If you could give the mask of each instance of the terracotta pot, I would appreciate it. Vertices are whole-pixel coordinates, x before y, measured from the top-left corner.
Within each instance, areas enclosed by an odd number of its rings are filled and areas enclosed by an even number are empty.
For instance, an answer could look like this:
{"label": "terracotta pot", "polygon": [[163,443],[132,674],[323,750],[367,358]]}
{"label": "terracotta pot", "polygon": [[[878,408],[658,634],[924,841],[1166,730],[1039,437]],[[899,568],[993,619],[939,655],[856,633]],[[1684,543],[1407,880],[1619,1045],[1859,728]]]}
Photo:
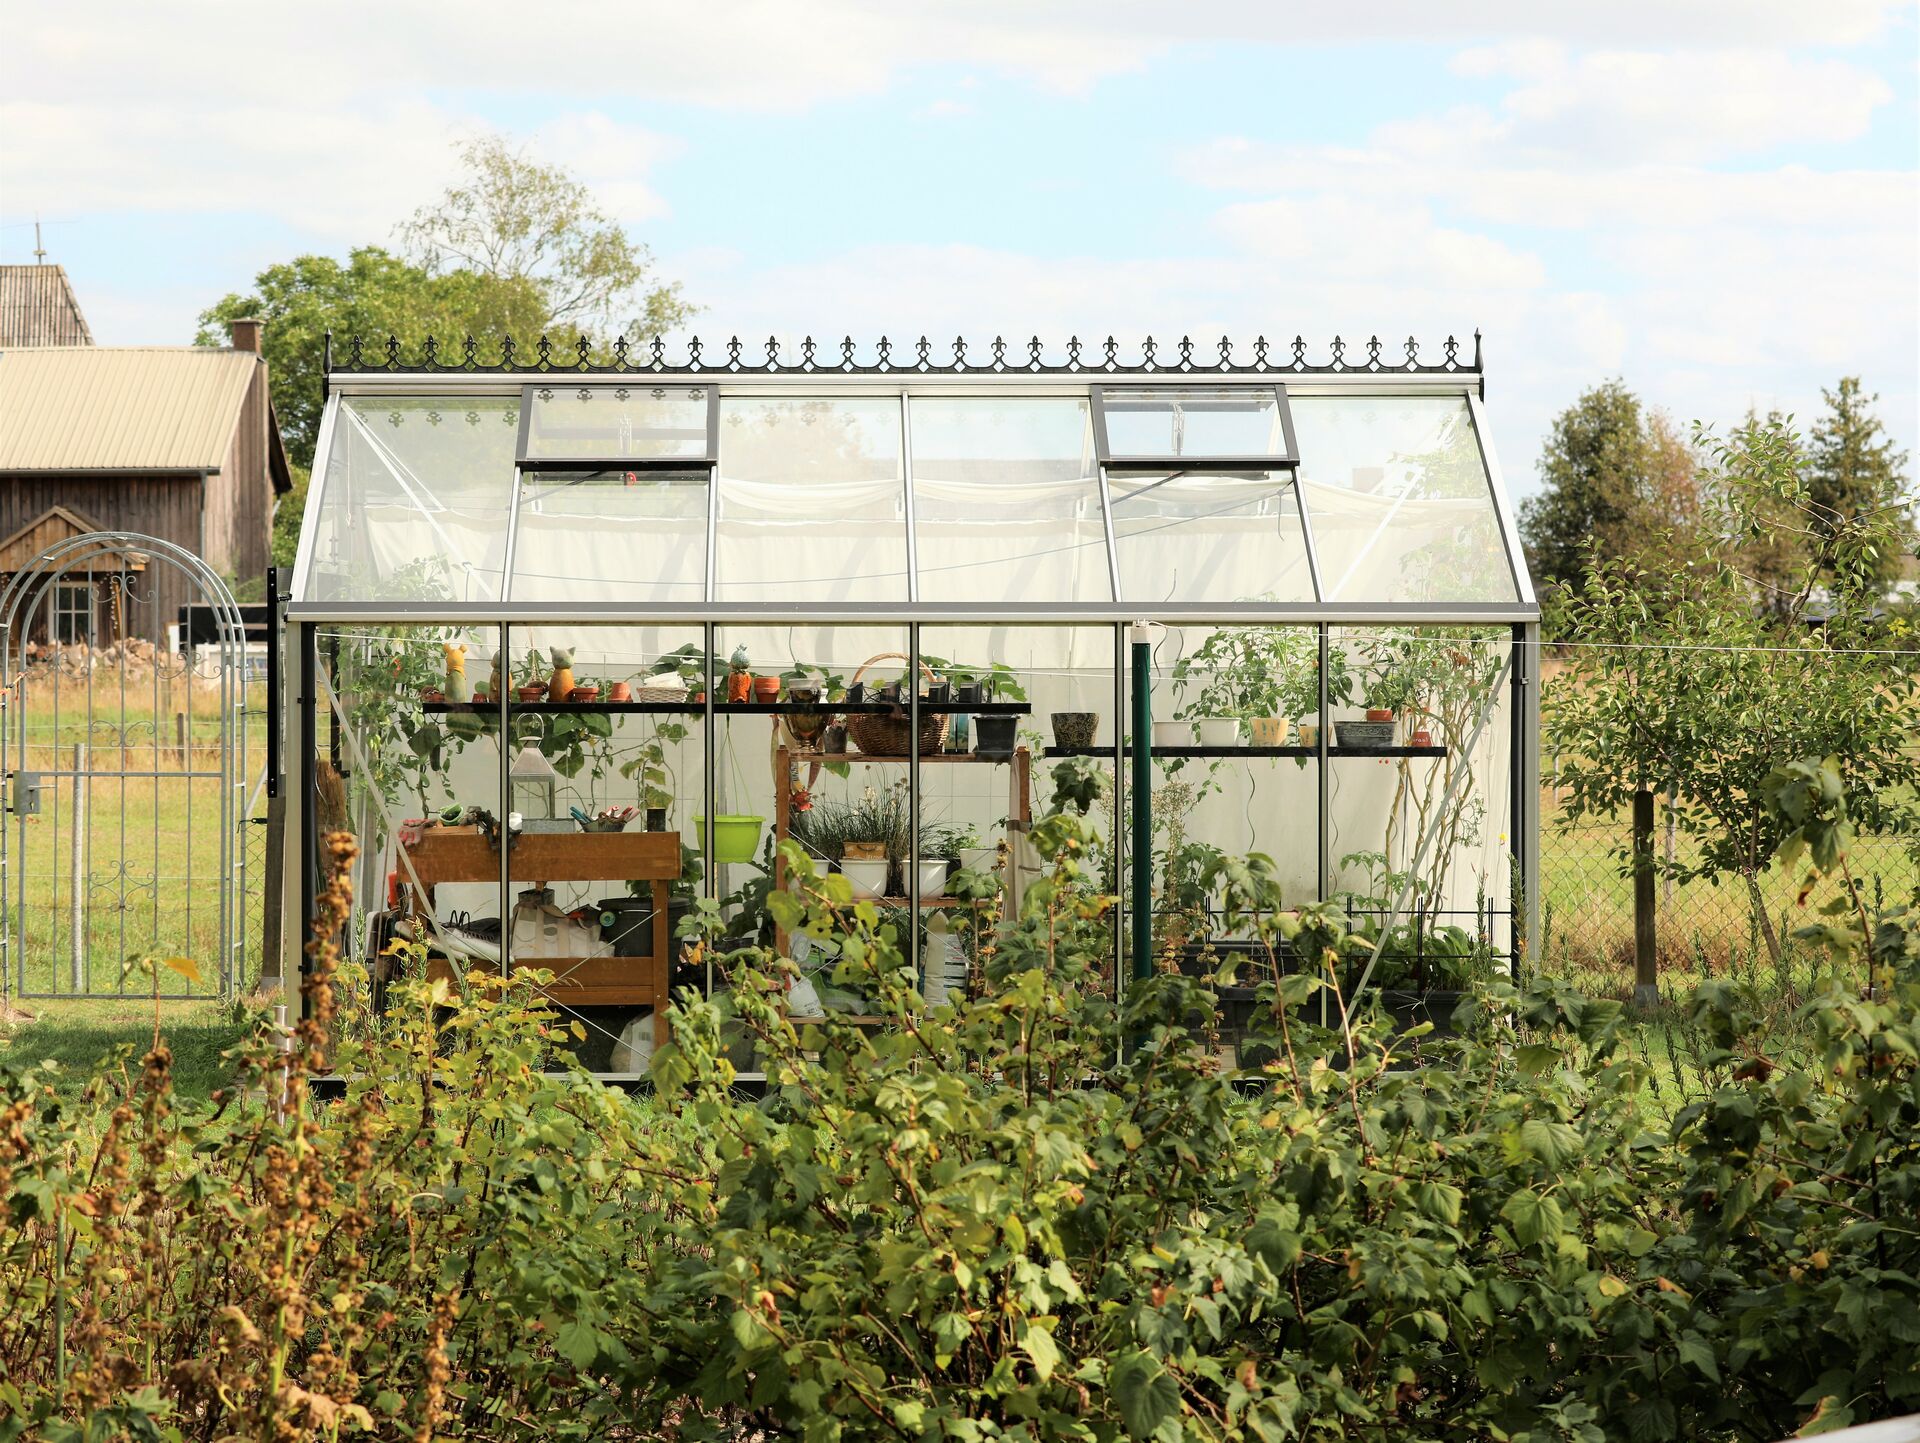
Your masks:
{"label": "terracotta pot", "polygon": [[584,703],[596,701],[600,694],[600,689],[596,686],[575,686],[568,693],[568,701],[574,703]]}
{"label": "terracotta pot", "polygon": [[420,699],[427,703],[437,703],[444,702],[446,698],[443,689],[431,687],[422,687],[420,691]]}
{"label": "terracotta pot", "polygon": [[1416,747],[1431,747],[1433,743],[1431,731],[1425,727],[1413,731],[1410,744]]}
{"label": "terracotta pot", "polygon": [[753,700],[758,703],[769,704],[777,701],[781,687],[781,679],[777,676],[758,676],[753,679]]}
{"label": "terracotta pot", "polygon": [[522,702],[536,702],[542,699],[546,693],[545,685],[530,685],[522,686],[517,689],[518,699]]}
{"label": "terracotta pot", "polygon": [[1367,708],[1365,714],[1365,719],[1369,722],[1392,722],[1395,718],[1395,711],[1391,708]]}
{"label": "terracotta pot", "polygon": [[607,700],[611,702],[628,702],[632,700],[631,689],[629,683],[624,681],[618,681],[610,685],[607,695]]}

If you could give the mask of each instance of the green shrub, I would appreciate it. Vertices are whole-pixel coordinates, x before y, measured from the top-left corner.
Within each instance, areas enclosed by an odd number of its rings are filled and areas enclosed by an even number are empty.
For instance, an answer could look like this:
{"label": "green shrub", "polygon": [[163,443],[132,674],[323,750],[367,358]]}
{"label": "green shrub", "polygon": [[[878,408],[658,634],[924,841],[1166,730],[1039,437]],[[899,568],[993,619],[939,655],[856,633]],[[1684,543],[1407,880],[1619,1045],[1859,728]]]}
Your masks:
{"label": "green shrub", "polygon": [[[1763,1011],[1731,984],[1702,989],[1690,1003],[1709,1086],[1670,1120],[1647,1095],[1648,1068],[1621,1045],[1621,1008],[1554,987],[1486,986],[1463,1007],[1459,1042],[1421,1040],[1331,987],[1354,943],[1333,908],[1282,911],[1260,858],[1223,866],[1218,882],[1238,931],[1267,944],[1259,972],[1261,1070],[1226,1070],[1207,1044],[1211,993],[1174,975],[1111,996],[1112,903],[1083,866],[1091,842],[1079,818],[1053,817],[1033,838],[1054,863],[1001,931],[979,938],[979,986],[944,1009],[923,1005],[895,922],[788,852],[797,890],[767,898],[783,928],[833,939],[840,984],[859,986],[892,1025],[792,1024],[785,1005],[791,962],[729,938],[710,909],[697,947],[731,983],[716,999],[683,999],[650,1106],[548,1065],[554,1021],[527,993],[412,987],[387,1019],[330,1018],[332,959],[318,948],[314,1012],[290,1064],[262,1032],[241,1059],[249,1088],[201,1116],[175,1110],[161,1047],[117,1096],[104,1078],[74,1107],[33,1074],[0,1071],[0,1438],[341,1436],[1220,1439],[1767,1439],[1918,1407],[1920,924],[1901,912],[1872,917],[1850,890],[1806,932],[1835,958],[1800,1019],[1818,1054],[1774,1055]],[[1792,853],[1845,880],[1845,815],[1836,780],[1816,765],[1776,777]],[[283,1064],[298,1087],[333,1027],[345,1039],[326,1063],[356,1078],[338,1104],[270,1107]],[[770,1080],[764,1099],[742,1098],[728,1053],[742,1027],[755,1038]]]}

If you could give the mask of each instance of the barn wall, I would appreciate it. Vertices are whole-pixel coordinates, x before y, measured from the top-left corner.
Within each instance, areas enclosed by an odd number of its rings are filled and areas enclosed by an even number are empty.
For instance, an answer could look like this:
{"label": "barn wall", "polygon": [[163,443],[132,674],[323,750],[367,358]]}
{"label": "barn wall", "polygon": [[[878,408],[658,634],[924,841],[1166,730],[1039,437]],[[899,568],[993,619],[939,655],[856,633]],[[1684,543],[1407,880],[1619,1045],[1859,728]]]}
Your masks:
{"label": "barn wall", "polygon": [[241,583],[263,575],[269,559],[272,500],[269,448],[269,404],[266,366],[258,366],[241,409],[220,475],[208,478],[208,560]]}
{"label": "barn wall", "polygon": [[[30,524],[52,506],[63,505],[94,519],[102,528],[135,532],[173,542],[197,554],[201,549],[201,479],[155,478],[144,476],[70,477],[18,473],[0,476],[0,536]],[[149,625],[150,609],[143,603],[134,619],[148,640],[165,642],[164,623],[177,619],[177,608],[196,598],[191,584],[170,565],[156,562],[147,567],[145,585],[157,586],[161,611],[158,622]]]}

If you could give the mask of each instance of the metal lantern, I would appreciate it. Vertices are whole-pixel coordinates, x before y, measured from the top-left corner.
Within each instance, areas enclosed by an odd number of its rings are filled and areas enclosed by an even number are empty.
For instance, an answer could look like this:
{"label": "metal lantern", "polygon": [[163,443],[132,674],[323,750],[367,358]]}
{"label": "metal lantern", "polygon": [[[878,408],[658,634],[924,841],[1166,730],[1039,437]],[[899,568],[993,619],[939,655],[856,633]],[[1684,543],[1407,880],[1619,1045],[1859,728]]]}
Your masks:
{"label": "metal lantern", "polygon": [[523,741],[509,771],[511,810],[519,813],[523,819],[554,819],[557,815],[557,772],[540,751],[535,741]]}

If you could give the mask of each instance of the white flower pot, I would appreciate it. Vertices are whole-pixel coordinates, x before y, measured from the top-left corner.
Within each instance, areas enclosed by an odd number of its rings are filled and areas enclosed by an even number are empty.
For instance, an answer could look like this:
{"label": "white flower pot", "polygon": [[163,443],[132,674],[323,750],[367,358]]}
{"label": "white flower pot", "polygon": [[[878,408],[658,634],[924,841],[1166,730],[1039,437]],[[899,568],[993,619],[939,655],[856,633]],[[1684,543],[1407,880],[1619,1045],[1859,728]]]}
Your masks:
{"label": "white flower pot", "polygon": [[1209,747],[1230,747],[1238,744],[1240,735],[1239,722],[1232,718],[1208,718],[1198,721],[1199,744]]}
{"label": "white flower pot", "polygon": [[1192,723],[1183,721],[1164,721],[1152,723],[1152,744],[1156,748],[1190,746],[1194,744],[1194,729]]}
{"label": "white flower pot", "polygon": [[884,896],[890,864],[886,860],[871,861],[843,860],[840,865],[842,874],[846,876],[856,899],[877,899]]}
{"label": "white flower pot", "polygon": [[948,876],[948,862],[944,859],[922,861],[918,863],[919,883],[919,895],[923,899],[944,897]]}

